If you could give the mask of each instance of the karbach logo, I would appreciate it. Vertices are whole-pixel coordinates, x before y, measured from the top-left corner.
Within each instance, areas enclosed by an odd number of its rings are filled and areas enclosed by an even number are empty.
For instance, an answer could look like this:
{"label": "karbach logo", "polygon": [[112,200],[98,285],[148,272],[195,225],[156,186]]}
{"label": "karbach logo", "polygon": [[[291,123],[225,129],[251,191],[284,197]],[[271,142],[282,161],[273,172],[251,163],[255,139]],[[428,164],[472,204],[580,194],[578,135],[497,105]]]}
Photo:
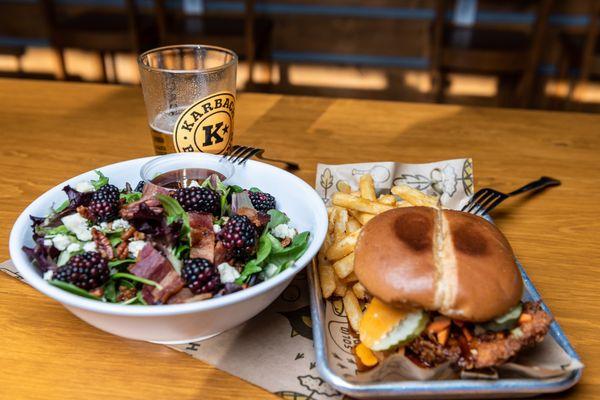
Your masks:
{"label": "karbach logo", "polygon": [[229,148],[233,135],[233,122],[235,103],[235,96],[229,92],[219,92],[205,98],[192,105],[181,114],[175,126],[173,134],[174,145],[177,152],[204,152],[216,154],[222,153]]}

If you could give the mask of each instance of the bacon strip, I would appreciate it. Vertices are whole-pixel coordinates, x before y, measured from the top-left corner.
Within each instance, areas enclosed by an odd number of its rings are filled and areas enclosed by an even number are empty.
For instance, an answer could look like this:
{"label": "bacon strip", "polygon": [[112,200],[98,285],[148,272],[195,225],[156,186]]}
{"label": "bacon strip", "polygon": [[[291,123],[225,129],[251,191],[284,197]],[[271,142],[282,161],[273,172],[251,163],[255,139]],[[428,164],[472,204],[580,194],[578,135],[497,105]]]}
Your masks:
{"label": "bacon strip", "polygon": [[213,230],[213,218],[211,214],[193,212],[189,212],[188,214],[190,222],[192,244],[191,242],[190,258],[203,258],[208,260],[213,264],[215,260],[215,249],[216,237]]}

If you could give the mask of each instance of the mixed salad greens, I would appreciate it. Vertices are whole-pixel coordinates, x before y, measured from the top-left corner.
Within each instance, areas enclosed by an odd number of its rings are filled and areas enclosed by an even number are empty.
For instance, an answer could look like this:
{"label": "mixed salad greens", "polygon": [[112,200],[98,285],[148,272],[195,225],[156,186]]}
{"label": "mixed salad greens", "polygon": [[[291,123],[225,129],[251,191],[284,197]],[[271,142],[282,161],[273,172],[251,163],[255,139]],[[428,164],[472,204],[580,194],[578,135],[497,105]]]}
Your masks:
{"label": "mixed salad greens", "polygon": [[128,184],[122,189],[115,187],[101,171],[96,171],[99,178],[63,188],[68,198],[45,217],[31,216],[35,246],[22,248],[36,264],[50,284],[83,297],[112,303],[127,304],[172,304],[204,300],[245,289],[275,276],[293,265],[309,246],[309,232],[298,233],[291,225],[288,216],[277,209],[275,197],[256,188],[247,189],[223,183],[216,174],[203,181],[188,180],[171,189],[140,181],[135,189]]}

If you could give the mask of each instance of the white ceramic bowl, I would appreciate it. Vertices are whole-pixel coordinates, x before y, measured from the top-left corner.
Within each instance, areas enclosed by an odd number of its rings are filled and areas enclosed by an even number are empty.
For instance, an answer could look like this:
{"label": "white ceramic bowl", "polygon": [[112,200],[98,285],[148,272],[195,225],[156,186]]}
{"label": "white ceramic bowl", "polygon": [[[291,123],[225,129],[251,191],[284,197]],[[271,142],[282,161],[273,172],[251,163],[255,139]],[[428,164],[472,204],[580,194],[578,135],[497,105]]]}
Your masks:
{"label": "white ceramic bowl", "polygon": [[[310,241],[308,249],[293,267],[266,281],[248,289],[210,300],[184,304],[148,306],[129,306],[105,303],[77,296],[53,286],[42,279],[40,271],[31,262],[21,249],[23,245],[33,245],[29,215],[42,216],[47,214],[52,204],[59,204],[66,198],[61,189],[68,184],[73,185],[82,180],[96,179],[96,174],[92,171],[82,174],[56,186],[41,196],[25,209],[15,222],[10,237],[10,254],[13,262],[24,278],[39,291],[61,303],[76,316],[96,327],[113,334],[133,339],[165,343],[180,343],[206,339],[240,324],[255,316],[277,298],[300,270],[304,268],[315,255],[324,240],[327,228],[327,212],[321,198],[311,187],[299,178],[281,169],[256,161],[249,161],[243,166],[236,166],[234,174],[227,182],[245,187],[255,186],[276,196],[278,208],[290,217],[292,225],[300,231],[310,231]],[[155,157],[148,157],[114,164],[98,168],[119,188],[128,182],[134,185],[140,180],[140,167]],[[192,166],[202,166],[202,161],[214,162],[219,156],[196,153],[179,154],[188,159]]]}

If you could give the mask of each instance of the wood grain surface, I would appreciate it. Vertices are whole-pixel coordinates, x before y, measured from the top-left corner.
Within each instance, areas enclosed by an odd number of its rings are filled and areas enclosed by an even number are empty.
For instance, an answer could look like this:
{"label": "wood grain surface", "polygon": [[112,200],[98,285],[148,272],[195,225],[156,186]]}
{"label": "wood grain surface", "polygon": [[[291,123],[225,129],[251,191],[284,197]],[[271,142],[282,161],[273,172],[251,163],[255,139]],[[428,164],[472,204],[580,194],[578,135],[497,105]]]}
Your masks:
{"label": "wood grain surface", "polygon": [[[240,94],[237,107],[235,143],[264,147],[272,157],[294,159],[301,165],[300,177],[313,185],[317,162],[334,163],[386,160],[421,162],[463,157],[473,157],[477,187],[490,185],[500,190],[511,190],[544,174],[562,180],[563,184],[539,195],[510,200],[495,212],[496,223],[503,229],[531,277],[587,366],[581,383],[567,393],[544,398],[600,399],[600,245],[600,220],[597,215],[600,204],[600,116],[569,113],[555,113],[467,107],[253,94]],[[100,331],[80,321],[61,306],[22,283],[0,273],[0,399],[69,399],[73,398],[168,399],[277,398],[263,390],[205,364],[162,346],[122,339]],[[152,150],[141,93],[138,88],[67,83],[0,80],[0,260],[8,259],[8,235],[14,221],[24,207],[52,186],[87,170],[123,160],[150,155]]]}

